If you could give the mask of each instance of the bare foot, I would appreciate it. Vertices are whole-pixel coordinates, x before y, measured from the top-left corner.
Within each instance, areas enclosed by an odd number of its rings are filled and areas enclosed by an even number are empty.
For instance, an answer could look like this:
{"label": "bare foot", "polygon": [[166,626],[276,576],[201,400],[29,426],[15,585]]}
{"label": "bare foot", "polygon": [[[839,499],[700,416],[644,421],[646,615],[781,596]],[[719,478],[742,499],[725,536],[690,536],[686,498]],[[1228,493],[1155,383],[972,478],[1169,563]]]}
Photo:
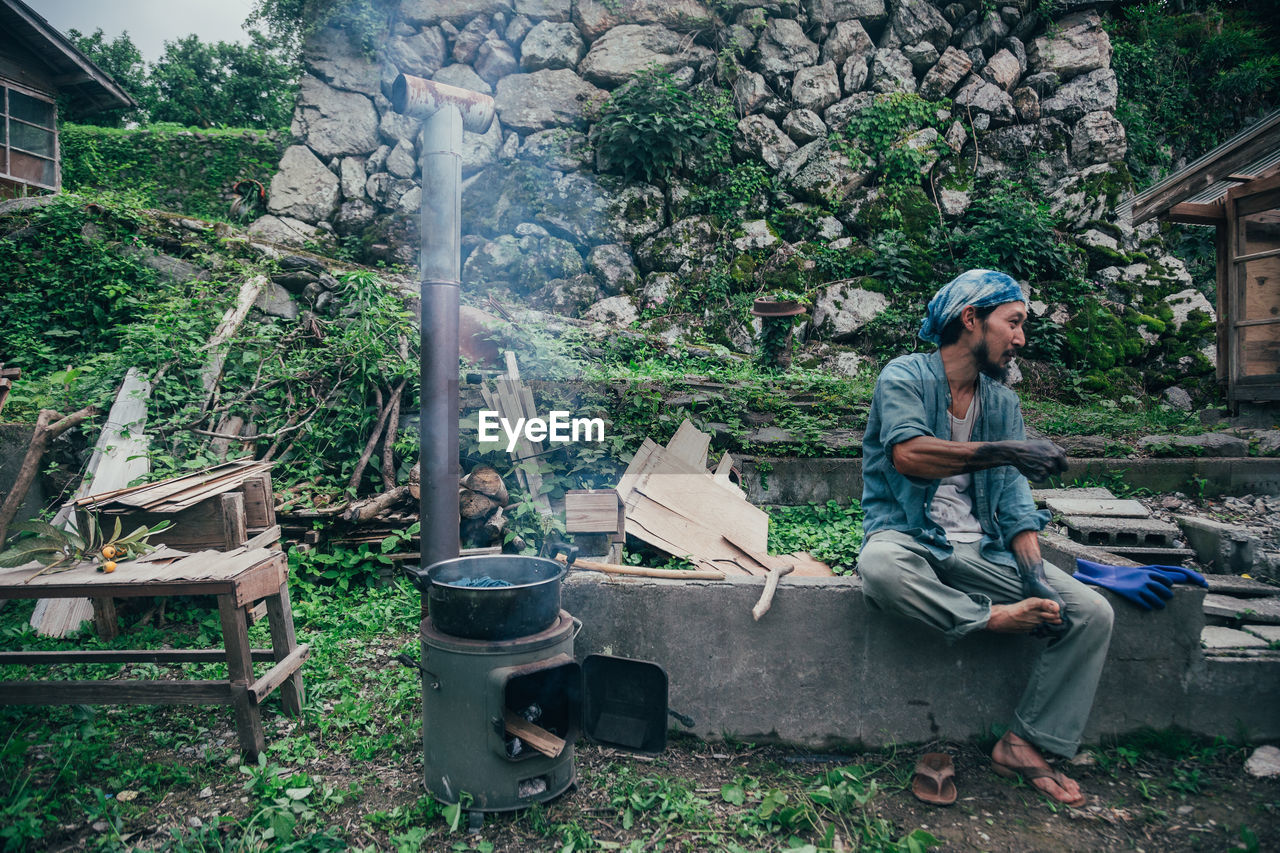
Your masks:
{"label": "bare foot", "polygon": [[1041,598],[1029,598],[1014,604],[1004,605],[992,605],[986,630],[1001,633],[1027,633],[1044,623],[1056,625],[1062,622],[1057,602]]}
{"label": "bare foot", "polygon": [[1001,739],[992,750],[991,757],[994,764],[1020,775],[1043,793],[1059,803],[1074,806],[1084,805],[1085,798],[1076,782],[1063,774],[1053,771],[1035,746],[1009,731]]}

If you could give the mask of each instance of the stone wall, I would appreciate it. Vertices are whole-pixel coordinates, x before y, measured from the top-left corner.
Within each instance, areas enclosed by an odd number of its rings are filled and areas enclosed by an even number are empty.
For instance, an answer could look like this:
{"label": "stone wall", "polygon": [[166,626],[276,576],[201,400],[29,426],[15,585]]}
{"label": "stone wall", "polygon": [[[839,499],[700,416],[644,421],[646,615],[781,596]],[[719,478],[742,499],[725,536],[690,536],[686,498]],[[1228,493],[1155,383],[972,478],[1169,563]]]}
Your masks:
{"label": "stone wall", "polygon": [[[929,128],[907,142],[929,149],[936,171],[977,176],[1005,174],[1039,183],[1061,221],[1076,229],[1104,298],[1123,306],[1143,287],[1186,303],[1171,322],[1178,329],[1192,308],[1213,315],[1180,261],[1164,254],[1153,224],[1140,231],[1108,220],[1127,182],[1125,130],[1115,117],[1118,81],[1110,66],[1112,47],[1093,3],[1057,2],[1058,19],[1048,20],[1027,0],[991,7],[976,0],[733,0],[711,4],[687,0],[402,0],[376,61],[356,54],[342,33],[324,30],[309,46],[293,135],[271,187],[270,214],[254,224],[256,233],[281,240],[344,238],[373,259],[416,264],[418,177],[417,125],[392,111],[388,97],[398,70],[494,95],[497,117],[488,132],[464,136],[464,286],[477,290],[494,286],[549,311],[624,325],[642,308],[660,306],[718,246],[755,254],[763,270],[787,262],[797,251],[757,213],[729,230],[710,217],[686,214],[689,188],[676,179],[662,184],[626,183],[608,172],[588,142],[592,107],[643,68],[661,67],[681,86],[717,86],[730,91],[739,117],[726,174],[744,162],[761,163],[777,176],[771,210],[783,205],[816,220],[819,241],[833,248],[851,245],[862,213],[880,192],[830,141],[856,114],[893,92],[908,92],[951,105],[942,116],[944,132]],[[837,342],[847,339],[886,306],[883,296],[843,283],[817,295],[811,332]],[[939,187],[925,175],[921,183],[945,218],[960,217],[971,201],[968,191]],[[1029,291],[1034,312],[1064,324],[1063,309]],[[749,352],[751,336],[738,329],[731,342]]]}

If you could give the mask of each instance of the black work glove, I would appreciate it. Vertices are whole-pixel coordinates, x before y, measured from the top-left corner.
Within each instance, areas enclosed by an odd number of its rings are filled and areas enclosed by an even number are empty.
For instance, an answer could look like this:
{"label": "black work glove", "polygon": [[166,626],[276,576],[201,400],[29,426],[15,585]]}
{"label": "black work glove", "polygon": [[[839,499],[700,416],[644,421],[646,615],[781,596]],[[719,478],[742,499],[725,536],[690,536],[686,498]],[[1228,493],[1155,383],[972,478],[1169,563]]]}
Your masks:
{"label": "black work glove", "polygon": [[994,443],[993,451],[1004,464],[1012,465],[1030,480],[1043,481],[1054,475],[1064,473],[1068,467],[1066,452],[1063,448],[1048,440],[1031,440],[1027,441],[1003,441]]}
{"label": "black work glove", "polygon": [[1019,576],[1021,581],[1023,598],[1037,598],[1050,600],[1058,605],[1061,624],[1043,623],[1031,632],[1032,637],[1059,637],[1065,635],[1070,625],[1067,614],[1065,602],[1059,594],[1048,582],[1044,570],[1042,561],[1037,561],[1031,565],[1019,565]]}

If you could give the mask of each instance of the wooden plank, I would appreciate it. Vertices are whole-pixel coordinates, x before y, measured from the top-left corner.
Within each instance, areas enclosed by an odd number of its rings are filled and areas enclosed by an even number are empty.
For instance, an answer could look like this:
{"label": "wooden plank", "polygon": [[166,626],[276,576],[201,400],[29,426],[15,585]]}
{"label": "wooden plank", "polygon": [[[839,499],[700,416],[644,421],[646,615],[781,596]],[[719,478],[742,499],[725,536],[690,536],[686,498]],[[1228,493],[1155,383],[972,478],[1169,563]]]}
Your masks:
{"label": "wooden plank", "polygon": [[227,309],[213,335],[201,349],[210,353],[201,374],[201,385],[205,398],[201,411],[206,410],[214,397],[218,381],[221,376],[227,353],[227,345],[244,321],[261,291],[269,283],[264,275],[257,275],[242,284],[235,303]]}
{"label": "wooden plank", "polygon": [[255,550],[261,548],[278,548],[282,536],[282,532],[279,525],[273,525],[273,526],[253,536],[245,542],[246,549]]}
{"label": "wooden plank", "polygon": [[253,676],[250,648],[247,636],[247,621],[243,607],[232,594],[217,597],[227,661],[231,701],[235,713],[237,733],[243,752],[255,756],[265,750],[265,737],[261,721],[260,709],[249,695],[248,688]]}
{"label": "wooden plank", "polygon": [[634,493],[627,506],[626,532],[674,556],[688,558],[696,565],[733,574],[763,574],[762,570],[750,565],[743,565],[741,553],[723,540],[720,534],[676,513],[639,493]]}
{"label": "wooden plank", "polygon": [[1182,202],[1172,206],[1163,218],[1167,220],[1186,224],[1205,225],[1225,224],[1226,216],[1224,207],[1221,202],[1206,204]]}
{"label": "wooden plank", "polygon": [[[225,649],[177,649],[87,650],[0,652],[0,665],[34,665],[126,663],[176,664],[183,663],[226,663]],[[251,649],[251,656],[254,661],[274,661],[274,652],[270,649]]]}
{"label": "wooden plank", "polygon": [[246,479],[243,484],[246,526],[251,530],[270,528],[276,525],[271,475],[265,472]]}
{"label": "wooden plank", "polygon": [[[275,659],[282,662],[293,655],[297,647],[287,580],[282,576],[277,594],[266,598],[266,602],[269,616],[269,626]],[[295,667],[295,671],[285,682],[282,689],[282,703],[286,713],[295,716],[299,715],[305,699],[303,678],[300,671]],[[288,564],[281,563],[282,575]]]}
{"label": "wooden plank", "polygon": [[219,513],[222,519],[224,536],[224,550],[230,550],[244,544],[248,538],[246,527],[244,500],[243,494],[238,492],[230,492],[219,496]]}
{"label": "wooden plank", "polygon": [[768,514],[744,500],[736,500],[705,475],[685,475],[650,473],[637,484],[636,490],[679,514],[708,528],[730,535],[736,540],[757,551],[767,552]]}
{"label": "wooden plank", "polygon": [[1051,511],[1064,515],[1097,516],[1127,518],[1145,518],[1151,514],[1140,501],[1117,499],[1105,500],[1050,497],[1046,502],[1047,506]]}
{"label": "wooden plank", "polygon": [[565,494],[565,509],[566,531],[573,533],[620,533],[624,531],[625,521],[620,511],[621,505],[617,492],[612,489],[598,489],[596,490],[568,490]]}
{"label": "wooden plank", "polygon": [[680,425],[676,432],[666,447],[667,454],[684,461],[695,467],[705,471],[707,467],[707,458],[711,436],[698,430],[689,419],[685,419]]}
{"label": "wooden plank", "polygon": [[829,565],[815,558],[809,552],[797,552],[781,556],[782,559],[794,565],[793,575],[799,577],[835,577],[836,575]]}
{"label": "wooden plank", "polygon": [[[242,607],[267,597],[278,594],[287,577],[287,560],[281,552],[266,552],[274,555],[277,559],[268,564],[254,566],[251,572],[236,579],[236,598]],[[244,558],[252,566],[257,561],[251,554]]]}
{"label": "wooden plank", "polygon": [[231,692],[227,682],[187,680],[167,681],[35,681],[0,681],[0,705],[109,704],[228,704],[231,700]]}
{"label": "wooden plank", "polygon": [[564,751],[566,741],[543,728],[520,717],[509,709],[504,709],[504,723],[507,734],[520,738],[526,744],[542,754],[550,758],[556,758]]}
{"label": "wooden plank", "polygon": [[[720,571],[659,569],[603,563],[579,558],[574,563],[571,569],[590,571],[614,575],[679,580],[725,580],[725,575]],[[561,555],[556,559],[564,564],[568,560]]]}
{"label": "wooden plank", "polygon": [[[249,696],[255,703],[259,703],[297,671],[301,667],[302,663],[309,655],[309,647],[306,643],[296,647],[292,652],[270,669],[248,688]],[[289,713],[296,715],[299,711],[295,709]]]}

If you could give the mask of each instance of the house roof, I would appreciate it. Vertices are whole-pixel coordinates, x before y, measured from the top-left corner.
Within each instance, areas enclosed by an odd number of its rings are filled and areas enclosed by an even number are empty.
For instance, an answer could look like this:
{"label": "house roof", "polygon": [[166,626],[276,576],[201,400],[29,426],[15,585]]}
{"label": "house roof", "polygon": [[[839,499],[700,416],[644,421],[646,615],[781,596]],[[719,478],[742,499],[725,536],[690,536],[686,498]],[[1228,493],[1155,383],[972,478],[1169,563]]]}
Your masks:
{"label": "house roof", "polygon": [[1131,216],[1134,225],[1165,214],[1179,203],[1212,204],[1223,198],[1229,190],[1250,180],[1269,175],[1280,167],[1280,110],[1276,110],[1231,139],[1204,155],[1176,173],[1119,205],[1116,211],[1122,219]]}
{"label": "house roof", "polygon": [[0,0],[0,30],[36,56],[45,66],[45,70],[58,88],[76,107],[90,112],[110,108],[137,107],[136,102],[105,72],[93,63],[64,36],[21,0]]}

